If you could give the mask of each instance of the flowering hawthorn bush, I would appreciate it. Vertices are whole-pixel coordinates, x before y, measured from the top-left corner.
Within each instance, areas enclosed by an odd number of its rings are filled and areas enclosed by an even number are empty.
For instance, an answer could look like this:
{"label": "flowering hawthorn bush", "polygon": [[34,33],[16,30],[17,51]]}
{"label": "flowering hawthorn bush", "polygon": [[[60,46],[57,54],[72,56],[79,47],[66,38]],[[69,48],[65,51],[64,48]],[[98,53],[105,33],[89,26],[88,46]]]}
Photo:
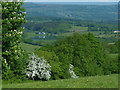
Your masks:
{"label": "flowering hawthorn bush", "polygon": [[24,28],[22,27],[21,27],[23,23],[27,22],[26,21],[25,17],[26,15],[25,8],[24,8],[20,6],[24,3],[22,2],[9,2],[5,1],[7,2],[2,2],[2,42],[3,40],[2,45],[2,58],[3,56],[2,63],[2,70],[3,78],[7,78],[6,77],[7,74],[9,77],[8,71],[13,71],[13,74],[18,75],[18,76],[23,74],[24,69],[25,71],[27,61],[26,60],[25,53],[20,46],[21,39],[23,32]]}
{"label": "flowering hawthorn bush", "polygon": [[74,65],[70,64],[69,71],[72,79],[73,78],[78,78],[78,76],[76,76],[74,71],[73,70],[73,66]]}
{"label": "flowering hawthorn bush", "polygon": [[34,80],[37,79],[35,80],[40,79],[45,80],[49,80],[51,76],[50,73],[51,75],[51,67],[43,58],[39,58],[36,54],[35,56],[33,52],[33,55],[30,56],[31,60],[27,67],[26,73],[29,78]]}

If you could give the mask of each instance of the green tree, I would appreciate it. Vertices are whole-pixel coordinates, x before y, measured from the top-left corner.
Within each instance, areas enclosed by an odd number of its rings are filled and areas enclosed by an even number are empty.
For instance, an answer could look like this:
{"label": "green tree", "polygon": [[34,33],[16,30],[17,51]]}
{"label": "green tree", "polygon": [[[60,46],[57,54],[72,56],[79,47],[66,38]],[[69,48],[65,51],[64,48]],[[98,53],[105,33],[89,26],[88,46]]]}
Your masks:
{"label": "green tree", "polygon": [[61,68],[60,69],[61,62],[60,64],[59,59],[54,52],[50,52],[41,50],[39,49],[38,51],[37,49],[34,53],[38,55],[40,57],[44,57],[49,64],[50,64],[51,68],[51,79],[59,79]]}
{"label": "green tree", "polygon": [[[3,68],[2,69],[3,79],[8,79],[14,76],[19,77],[24,75],[23,71],[25,70],[27,62],[26,60],[26,56],[25,52],[20,46],[21,39],[24,28],[22,27],[21,27],[23,23],[27,22],[26,21],[25,17],[26,15],[25,8],[20,6],[24,3],[22,2],[2,2],[2,42],[3,40],[2,45],[2,55],[3,59],[2,60],[2,64]],[[13,76],[12,76],[9,74],[13,73]]]}
{"label": "green tree", "polygon": [[[69,74],[68,70],[69,68],[69,64],[72,64],[74,67],[74,71],[77,76],[84,76],[95,75],[99,75],[104,74],[103,68],[105,59],[105,55],[103,51],[103,48],[100,42],[96,39],[95,38],[93,34],[92,33],[88,33],[88,35],[85,34],[81,35],[77,33],[74,33],[73,36],[69,36],[64,38],[65,39],[58,39],[57,42],[53,45],[52,49],[58,57],[60,62],[62,63],[60,68],[61,68],[62,73],[61,71],[60,75],[61,73],[61,78],[69,78]],[[42,49],[46,50],[45,47]],[[50,48],[48,47],[47,47],[48,49]]]}

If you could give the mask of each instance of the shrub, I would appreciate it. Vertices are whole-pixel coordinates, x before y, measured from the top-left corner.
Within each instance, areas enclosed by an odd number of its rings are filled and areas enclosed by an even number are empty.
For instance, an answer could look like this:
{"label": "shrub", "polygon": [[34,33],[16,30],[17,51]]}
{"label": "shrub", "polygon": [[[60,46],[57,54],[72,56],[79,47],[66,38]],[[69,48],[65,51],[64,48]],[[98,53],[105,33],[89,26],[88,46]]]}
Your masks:
{"label": "shrub", "polygon": [[[60,74],[61,70],[60,66],[61,64],[59,61],[59,59],[54,52],[43,51],[41,50],[36,50],[34,53],[38,55],[38,57],[44,57],[45,60],[50,64],[51,68],[51,79],[55,79],[55,80],[60,78]],[[40,49],[41,49],[41,48],[40,47]]]}
{"label": "shrub", "polygon": [[118,56],[111,56],[115,58],[112,58],[108,56],[107,57],[105,61],[103,66],[104,70],[105,73],[103,74],[113,74],[118,73],[119,64],[118,60]]}
{"label": "shrub", "polygon": [[31,79],[36,80],[40,79],[43,80],[49,80],[51,76],[50,73],[51,75],[51,66],[46,62],[47,61],[42,58],[37,57],[39,56],[33,54],[30,58],[31,58],[31,60],[27,67],[26,72],[27,76]]}
{"label": "shrub", "polygon": [[78,76],[76,76],[74,71],[73,70],[73,66],[74,65],[70,64],[69,71],[72,79],[73,78],[78,78]]}

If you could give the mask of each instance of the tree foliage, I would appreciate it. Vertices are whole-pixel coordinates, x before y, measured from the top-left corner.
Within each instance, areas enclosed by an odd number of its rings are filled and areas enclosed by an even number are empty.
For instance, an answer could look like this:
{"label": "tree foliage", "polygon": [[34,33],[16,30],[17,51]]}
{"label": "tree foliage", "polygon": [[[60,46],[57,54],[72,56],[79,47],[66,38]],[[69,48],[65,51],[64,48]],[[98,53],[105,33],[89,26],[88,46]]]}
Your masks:
{"label": "tree foliage", "polygon": [[3,57],[2,62],[2,67],[3,65],[2,71],[3,77],[4,79],[8,77],[6,76],[7,74],[9,78],[8,70],[9,71],[11,71],[16,77],[17,75],[19,79],[22,74],[23,76],[23,72],[26,67],[27,62],[26,59],[27,55],[26,55],[24,50],[22,50],[22,49],[19,44],[20,44],[22,35],[24,29],[25,28],[21,27],[23,23],[27,22],[26,21],[25,17],[26,15],[25,8],[24,8],[20,6],[24,3],[22,2],[2,2],[2,42],[3,40],[2,45],[2,54],[3,52],[2,57]]}
{"label": "tree foliage", "polygon": [[69,73],[70,71],[71,78],[78,78],[78,76],[76,76],[73,70],[73,65],[71,63],[69,67]]}
{"label": "tree foliage", "polygon": [[61,64],[59,61],[59,59],[54,52],[45,51],[41,50],[37,50],[33,53],[37,54],[39,57],[44,57],[45,60],[50,64],[51,68],[51,79],[59,79],[61,70],[60,66]]}
{"label": "tree foliage", "polygon": [[[64,39],[62,38],[57,40],[55,44],[49,45],[44,46],[40,48],[40,49],[36,51],[36,54],[38,54],[42,52],[54,52],[55,54],[58,58],[60,63],[59,68],[60,66],[59,78],[63,79],[64,78],[70,78],[71,76],[69,70],[69,66],[71,63],[74,67],[73,72],[78,76],[87,76],[102,75],[116,72],[117,68],[117,63],[114,63],[113,67],[110,68],[110,62],[109,65],[105,65],[109,62],[108,61],[106,58],[106,55],[104,51],[104,49],[101,43],[96,39],[92,33],[88,33],[88,35],[85,34],[81,35],[77,33],[73,33],[75,34],[72,36],[65,37]],[[48,58],[48,60],[53,61],[52,59]],[[113,72],[111,69],[111,68],[115,70]],[[45,56],[44,54],[43,56]]]}

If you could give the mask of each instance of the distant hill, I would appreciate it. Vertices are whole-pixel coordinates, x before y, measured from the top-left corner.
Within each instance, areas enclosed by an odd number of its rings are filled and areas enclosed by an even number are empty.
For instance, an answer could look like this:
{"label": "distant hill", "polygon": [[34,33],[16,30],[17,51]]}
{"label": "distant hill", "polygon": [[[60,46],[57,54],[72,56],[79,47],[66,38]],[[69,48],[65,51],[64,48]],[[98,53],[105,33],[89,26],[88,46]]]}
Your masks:
{"label": "distant hill", "polygon": [[39,4],[53,4],[66,5],[117,5],[119,3],[117,2],[34,2],[32,3]]}
{"label": "distant hill", "polygon": [[32,18],[32,16],[37,17],[39,16],[50,17],[62,18],[84,20],[101,21],[117,21],[118,13],[118,7],[117,3],[114,2],[114,3],[86,3],[88,5],[85,5],[85,3],[80,3],[82,4],[78,3],[79,4],[75,3],[58,3],[60,4],[56,3],[37,3],[25,2],[25,4],[23,5],[26,9],[27,13],[27,16],[31,16]]}

